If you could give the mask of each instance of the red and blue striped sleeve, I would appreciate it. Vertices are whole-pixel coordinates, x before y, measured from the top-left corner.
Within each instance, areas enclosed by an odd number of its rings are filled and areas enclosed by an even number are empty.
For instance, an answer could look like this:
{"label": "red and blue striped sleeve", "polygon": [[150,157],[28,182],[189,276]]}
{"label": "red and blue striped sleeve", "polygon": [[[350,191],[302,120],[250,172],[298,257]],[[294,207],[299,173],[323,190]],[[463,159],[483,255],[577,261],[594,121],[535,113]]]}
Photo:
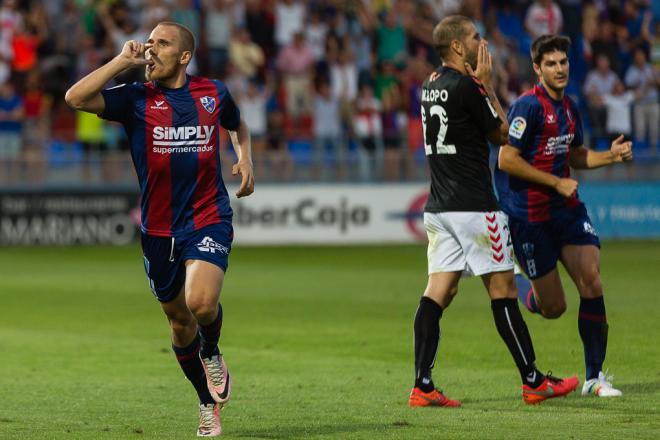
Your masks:
{"label": "red and blue striped sleeve", "polygon": [[128,122],[133,114],[134,101],[136,88],[141,86],[134,82],[133,84],[123,84],[103,90],[101,93],[105,102],[105,110],[98,116],[107,120],[121,122]]}
{"label": "red and blue striped sleeve", "polygon": [[575,129],[575,135],[573,140],[570,145],[573,147],[578,147],[584,144],[583,130],[581,118],[579,111],[575,103],[571,98],[570,103],[570,109],[571,115],[568,115],[569,117],[574,119]]}
{"label": "red and blue striped sleeve", "polygon": [[237,130],[240,124],[240,112],[234,100],[225,84],[217,80],[213,80],[214,85],[215,84],[218,91],[219,103],[219,122],[222,127],[228,130],[235,131]]}

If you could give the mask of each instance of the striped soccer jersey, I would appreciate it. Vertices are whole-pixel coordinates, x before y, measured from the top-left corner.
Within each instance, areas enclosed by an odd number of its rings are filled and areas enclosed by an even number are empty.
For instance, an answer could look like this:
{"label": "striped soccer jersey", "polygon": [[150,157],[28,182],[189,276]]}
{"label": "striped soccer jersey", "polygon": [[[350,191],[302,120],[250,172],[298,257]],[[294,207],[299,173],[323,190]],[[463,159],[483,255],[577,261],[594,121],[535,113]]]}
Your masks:
{"label": "striped soccer jersey", "polygon": [[99,116],[105,119],[120,122],[126,130],[141,192],[141,228],[143,233],[158,236],[178,236],[224,220],[231,220],[232,214],[227,191],[221,173],[219,143],[219,132],[220,126],[228,130],[237,130],[240,122],[240,113],[225,85],[220,81],[187,75],[185,85],[176,89],[165,88],[153,82],[124,84],[101,91],[105,100],[105,110]]}
{"label": "striped soccer jersey", "polygon": [[[514,101],[507,115],[510,126],[508,144],[521,150],[521,157],[534,167],[562,178],[570,177],[569,156],[570,148],[582,146],[583,140],[581,120],[575,103],[566,95],[559,101],[552,99],[541,84],[537,85]],[[565,210],[582,205],[577,193],[566,199],[552,188],[530,182],[507,174],[496,168],[495,180],[501,207],[510,217],[529,222],[543,222],[555,219]]]}

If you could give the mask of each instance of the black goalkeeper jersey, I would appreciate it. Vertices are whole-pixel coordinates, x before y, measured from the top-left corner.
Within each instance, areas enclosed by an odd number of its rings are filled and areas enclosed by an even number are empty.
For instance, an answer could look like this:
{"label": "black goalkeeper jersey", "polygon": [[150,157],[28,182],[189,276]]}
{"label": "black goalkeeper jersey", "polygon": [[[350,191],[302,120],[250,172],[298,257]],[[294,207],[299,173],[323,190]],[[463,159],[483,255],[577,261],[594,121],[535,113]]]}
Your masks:
{"label": "black goalkeeper jersey", "polygon": [[430,195],[425,208],[425,212],[468,211],[484,212],[499,210],[492,184],[489,163],[489,147],[487,141],[487,133],[497,129],[502,122],[491,103],[483,86],[476,78],[462,74],[454,69],[444,66],[435,71],[424,83],[422,89],[422,115],[425,149],[430,169],[431,179]]}

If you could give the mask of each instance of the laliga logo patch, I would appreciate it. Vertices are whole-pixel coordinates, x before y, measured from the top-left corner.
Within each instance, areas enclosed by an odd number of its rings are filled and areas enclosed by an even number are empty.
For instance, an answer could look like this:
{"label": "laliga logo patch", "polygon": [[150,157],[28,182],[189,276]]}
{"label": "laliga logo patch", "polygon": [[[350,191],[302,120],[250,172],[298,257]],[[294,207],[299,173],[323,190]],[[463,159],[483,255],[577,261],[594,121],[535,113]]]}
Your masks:
{"label": "laliga logo patch", "polygon": [[517,139],[521,139],[526,127],[526,122],[525,118],[519,116],[514,118],[510,126],[509,132],[509,136]]}
{"label": "laliga logo patch", "polygon": [[200,101],[204,108],[210,113],[214,111],[216,106],[216,102],[215,98],[209,96],[205,96],[200,98]]}

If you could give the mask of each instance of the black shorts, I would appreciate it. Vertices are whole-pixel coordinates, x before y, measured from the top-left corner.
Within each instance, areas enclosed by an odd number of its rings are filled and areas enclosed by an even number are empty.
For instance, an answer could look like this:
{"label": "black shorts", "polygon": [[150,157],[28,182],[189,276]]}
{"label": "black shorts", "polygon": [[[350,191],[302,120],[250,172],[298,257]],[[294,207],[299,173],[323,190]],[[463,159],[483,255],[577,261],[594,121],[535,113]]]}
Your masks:
{"label": "black shorts", "polygon": [[530,279],[537,279],[553,270],[556,266],[561,254],[561,249],[566,245],[592,245],[600,247],[599,239],[584,205],[564,211],[558,218],[546,222],[532,223],[515,219],[510,216],[509,224],[514,250],[518,263]]}
{"label": "black shorts", "polygon": [[144,264],[150,287],[157,299],[162,302],[169,302],[177,296],[185,282],[185,260],[202,260],[216,265],[226,272],[228,267],[228,259],[233,239],[233,228],[230,221],[223,221],[220,223],[207,226],[179,237],[165,237],[143,234],[141,240],[144,257]]}

